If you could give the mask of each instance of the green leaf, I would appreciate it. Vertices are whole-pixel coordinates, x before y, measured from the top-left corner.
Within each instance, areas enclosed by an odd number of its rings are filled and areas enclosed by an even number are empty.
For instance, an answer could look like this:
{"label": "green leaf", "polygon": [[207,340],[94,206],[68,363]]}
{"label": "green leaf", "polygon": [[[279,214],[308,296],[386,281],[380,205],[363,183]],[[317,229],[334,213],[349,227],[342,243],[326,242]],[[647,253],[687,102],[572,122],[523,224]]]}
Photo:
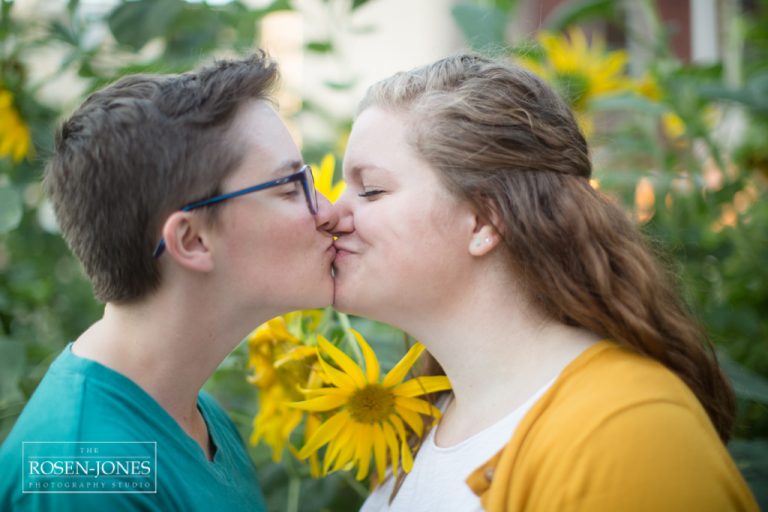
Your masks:
{"label": "green leaf", "polygon": [[353,0],[351,9],[353,10],[353,11],[369,2],[371,0]]}
{"label": "green leaf", "polygon": [[24,376],[25,360],[25,355],[24,346],[21,342],[4,339],[0,339],[0,408],[24,399],[24,395],[19,386],[19,381]]}
{"label": "green leaf", "polygon": [[605,96],[593,100],[589,102],[590,109],[597,111],[623,110],[643,112],[659,115],[669,111],[669,109],[663,105],[643,97],[632,94],[620,94],[622,95]]}
{"label": "green leaf", "polygon": [[509,13],[513,13],[517,7],[518,0],[495,0],[494,5],[499,9],[505,12]]}
{"label": "green leaf", "polygon": [[50,24],[49,31],[50,36],[52,39],[56,39],[74,47],[78,47],[80,43],[76,34],[71,26],[64,25],[61,21],[54,21]]}
{"label": "green leaf", "polygon": [[354,86],[355,81],[347,81],[343,82],[333,81],[323,81],[324,85],[325,85],[331,89],[339,91],[347,90]]}
{"label": "green leaf", "polygon": [[766,510],[768,506],[768,441],[762,440],[749,440],[735,439],[728,444],[728,448],[735,461],[737,466],[747,482],[762,510]]}
{"label": "green leaf", "polygon": [[193,5],[180,11],[168,27],[165,34],[166,42],[165,58],[172,62],[185,59],[193,61],[199,57],[199,53],[213,50],[216,46],[220,35],[225,28],[217,12],[207,6]]}
{"label": "green leaf", "polygon": [[713,99],[723,99],[742,103],[752,111],[761,114],[768,114],[768,72],[763,72],[752,77],[748,80],[743,89],[734,89],[718,84],[704,84],[698,87],[699,92],[703,97]]}
{"label": "green leaf", "polygon": [[508,19],[507,14],[499,9],[466,4],[460,4],[453,7],[451,11],[452,15],[464,34],[471,47],[478,51],[495,51],[506,46],[505,33]]}
{"label": "green leaf", "polygon": [[306,49],[313,52],[320,53],[331,53],[334,49],[333,43],[330,41],[314,41],[306,44]]}
{"label": "green leaf", "polygon": [[274,12],[286,10],[289,11],[295,10],[291,4],[290,0],[275,0],[268,6],[259,12],[263,15]]}
{"label": "green leaf", "polygon": [[615,0],[580,0],[582,1],[564,2],[555,11],[550,14],[545,23],[546,30],[554,32],[562,31],[569,26],[583,21],[596,18],[609,19],[615,18],[617,5],[620,3]]}
{"label": "green leaf", "polygon": [[133,2],[123,3],[108,16],[108,25],[116,40],[120,43],[138,50],[152,39],[163,35],[184,7],[184,3],[179,0],[141,0]]}
{"label": "green leaf", "polygon": [[19,192],[14,188],[6,186],[0,188],[0,234],[6,233],[15,229],[19,224],[22,218],[23,208],[21,198]]}
{"label": "green leaf", "polygon": [[740,365],[723,352],[718,352],[718,360],[722,368],[730,379],[735,393],[740,398],[768,405],[768,380],[761,376]]}

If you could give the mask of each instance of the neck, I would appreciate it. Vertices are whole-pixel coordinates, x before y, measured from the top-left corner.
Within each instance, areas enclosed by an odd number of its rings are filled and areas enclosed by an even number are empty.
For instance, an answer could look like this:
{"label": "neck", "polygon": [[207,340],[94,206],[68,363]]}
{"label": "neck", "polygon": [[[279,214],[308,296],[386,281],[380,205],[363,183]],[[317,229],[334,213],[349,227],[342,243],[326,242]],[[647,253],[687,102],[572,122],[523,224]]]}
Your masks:
{"label": "neck", "polygon": [[420,310],[411,318],[399,323],[412,335],[423,343],[444,369],[452,384],[454,397],[441,423],[437,441],[451,443],[460,441],[494,423],[516,409],[552,380],[576,357],[600,338],[592,333],[547,319],[532,307],[517,299],[522,295],[514,291],[514,285],[499,279],[491,273],[486,273],[487,279],[479,275],[468,293],[456,294],[457,299],[447,307],[444,303],[433,311]]}
{"label": "neck", "polygon": [[76,355],[94,360],[130,378],[158,402],[179,424],[184,430],[207,450],[207,432],[197,407],[197,397],[202,386],[218,366],[251,329],[267,319],[255,314],[244,320],[228,315],[226,308],[211,307],[210,303],[202,304],[192,298],[199,295],[171,292],[157,294],[138,304],[125,305],[107,304],[103,317],[80,336],[73,346],[73,351]]}

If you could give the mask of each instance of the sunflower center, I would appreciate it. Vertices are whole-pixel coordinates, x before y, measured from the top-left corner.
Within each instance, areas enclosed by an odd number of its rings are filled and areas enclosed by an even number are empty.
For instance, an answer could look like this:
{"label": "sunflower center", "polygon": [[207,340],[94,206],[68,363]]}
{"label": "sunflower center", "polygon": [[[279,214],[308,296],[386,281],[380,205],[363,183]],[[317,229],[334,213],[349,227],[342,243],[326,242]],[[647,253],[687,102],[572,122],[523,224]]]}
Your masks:
{"label": "sunflower center", "polygon": [[369,384],[353,393],[348,402],[348,410],[353,419],[358,422],[372,424],[383,420],[390,416],[394,409],[394,396],[392,392],[379,385]]}

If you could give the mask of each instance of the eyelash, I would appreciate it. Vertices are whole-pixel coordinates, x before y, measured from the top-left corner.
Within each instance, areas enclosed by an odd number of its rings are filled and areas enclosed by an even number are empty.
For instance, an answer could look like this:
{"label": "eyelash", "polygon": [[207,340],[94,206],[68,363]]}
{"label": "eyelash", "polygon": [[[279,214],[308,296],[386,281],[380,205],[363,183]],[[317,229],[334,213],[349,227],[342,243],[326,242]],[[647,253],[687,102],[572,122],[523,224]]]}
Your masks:
{"label": "eyelash", "polygon": [[285,192],[284,193],[283,195],[287,197],[292,197],[300,193],[298,185],[297,185],[290,190]]}
{"label": "eyelash", "polygon": [[365,191],[358,194],[359,197],[367,198],[376,196],[377,195],[381,194],[385,191],[376,189],[375,190]]}

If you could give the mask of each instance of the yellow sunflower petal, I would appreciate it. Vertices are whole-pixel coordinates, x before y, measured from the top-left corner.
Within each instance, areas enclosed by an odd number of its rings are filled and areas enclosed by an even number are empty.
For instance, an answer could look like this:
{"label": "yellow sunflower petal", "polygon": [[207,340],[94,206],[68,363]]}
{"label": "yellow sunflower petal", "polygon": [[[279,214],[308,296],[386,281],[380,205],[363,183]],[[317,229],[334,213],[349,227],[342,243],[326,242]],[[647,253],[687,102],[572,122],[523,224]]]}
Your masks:
{"label": "yellow sunflower petal", "polygon": [[307,389],[299,387],[299,391],[304,394],[308,397],[329,396],[342,396],[347,398],[351,395],[351,391],[344,389],[332,387],[326,387],[310,389]]}
{"label": "yellow sunflower petal", "polygon": [[411,410],[418,413],[432,416],[438,418],[441,416],[441,411],[431,404],[422,399],[398,396],[399,397],[395,397],[395,405],[403,408]]}
{"label": "yellow sunflower petal", "polygon": [[402,465],[403,469],[407,474],[412,470],[413,466],[413,457],[409,447],[405,441],[401,442]]}
{"label": "yellow sunflower petal", "polygon": [[363,432],[359,437],[357,441],[357,448],[356,457],[358,460],[358,470],[356,476],[356,480],[362,480],[369,474],[370,461],[372,453],[373,436],[372,433],[373,428],[372,425],[364,425]]}
{"label": "yellow sunflower petal", "polygon": [[289,362],[298,361],[307,357],[314,356],[317,352],[315,347],[307,346],[299,346],[290,350],[282,357],[275,360],[274,365],[276,369]]}
{"label": "yellow sunflower petal", "polygon": [[335,408],[339,407],[348,401],[345,396],[340,396],[326,395],[328,396],[323,396],[304,401],[290,403],[290,406],[302,410],[318,412],[328,411]]}
{"label": "yellow sunflower petal", "polygon": [[299,459],[306,459],[311,453],[317,450],[329,442],[333,438],[349,419],[349,413],[345,411],[340,411],[320,426],[299,452]]}
{"label": "yellow sunflower petal", "polygon": [[[305,423],[304,442],[308,441],[321,425],[320,420],[315,414],[309,414]],[[320,464],[317,452],[313,452],[309,457],[310,471],[311,478],[321,478]],[[298,453],[294,454],[298,456]]]}
{"label": "yellow sunflower petal", "polygon": [[385,422],[383,425],[383,431],[385,440],[390,452],[391,464],[393,475],[397,476],[399,461],[399,447],[393,427],[389,423]]}
{"label": "yellow sunflower petal", "polygon": [[393,425],[398,436],[400,440],[407,440],[407,436],[406,432],[405,427],[401,418],[395,415],[391,415],[389,419],[391,424]]}
{"label": "yellow sunflower petal", "polygon": [[[584,31],[575,27],[568,31],[572,52],[574,56],[585,56],[589,54],[589,45]],[[593,36],[593,45],[598,46],[600,45],[599,38]]]}
{"label": "yellow sunflower petal", "polygon": [[380,424],[373,424],[373,448],[377,474],[379,481],[383,479],[386,473],[387,460],[386,459],[387,445],[383,430]]}
{"label": "yellow sunflower petal", "polygon": [[400,383],[422,353],[426,347],[420,343],[415,343],[406,354],[387,374],[384,378],[382,385],[385,387],[391,387]]}
{"label": "yellow sunflower petal", "polygon": [[451,389],[451,384],[446,376],[426,376],[412,379],[397,386],[393,389],[393,393],[398,396],[413,397],[422,395]]}
{"label": "yellow sunflower petal", "polygon": [[366,375],[368,383],[378,383],[380,375],[380,366],[377,357],[375,353],[367,342],[359,332],[351,328],[350,331],[354,336],[361,348],[364,357],[366,369]]}
{"label": "yellow sunflower petal", "polygon": [[354,380],[350,376],[326,363],[318,353],[318,360],[326,378],[330,381],[330,383],[339,388],[347,390],[354,390],[358,388]]}
{"label": "yellow sunflower petal", "polygon": [[319,172],[317,178],[317,187],[325,196],[331,189],[335,168],[335,156],[331,153],[327,153],[323,158],[321,162]]}
{"label": "yellow sunflower petal", "polygon": [[281,437],[287,439],[293,431],[303,418],[303,413],[297,410],[287,411],[284,417],[284,421],[281,427],[280,431]]}
{"label": "yellow sunflower petal", "polygon": [[361,435],[360,430],[360,425],[354,424],[354,428],[350,428],[352,435],[349,441],[343,446],[339,453],[338,457],[335,461],[331,470],[332,471],[343,469],[352,462],[354,462],[356,448],[356,444],[353,439]]}
{"label": "yellow sunflower petal", "polygon": [[356,430],[353,424],[346,424],[329,444],[325,454],[322,473],[327,474],[332,464],[340,454],[343,448],[351,444],[352,435]]}
{"label": "yellow sunflower petal", "polygon": [[331,357],[341,368],[347,375],[353,379],[357,387],[363,387],[366,383],[365,376],[361,368],[346,354],[328,341],[323,336],[318,336],[318,343],[321,349]]}
{"label": "yellow sunflower petal", "polygon": [[396,410],[398,414],[407,425],[414,431],[417,436],[422,436],[423,432],[424,423],[421,417],[418,413],[408,409],[401,407],[396,406]]}
{"label": "yellow sunflower petal", "polygon": [[334,185],[330,193],[327,197],[332,203],[336,202],[346,189],[346,182],[342,180]]}

